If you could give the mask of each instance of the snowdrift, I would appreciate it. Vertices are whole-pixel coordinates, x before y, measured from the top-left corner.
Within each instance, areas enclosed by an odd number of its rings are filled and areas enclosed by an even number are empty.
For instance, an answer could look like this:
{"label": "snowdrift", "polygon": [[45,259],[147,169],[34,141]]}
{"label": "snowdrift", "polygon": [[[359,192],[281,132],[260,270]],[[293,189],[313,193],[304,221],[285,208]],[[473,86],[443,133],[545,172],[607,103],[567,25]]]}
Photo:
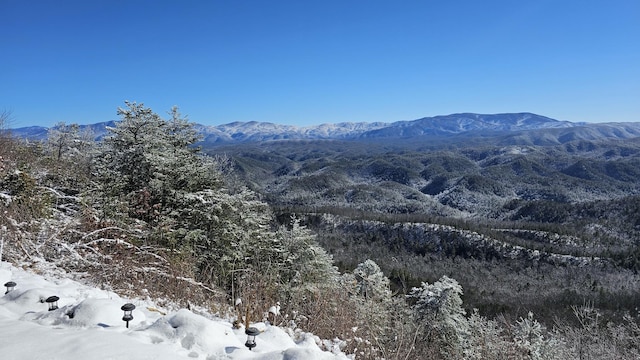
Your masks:
{"label": "snowdrift", "polygon": [[[0,349],[3,359],[15,360],[40,358],[73,360],[78,359],[137,359],[223,359],[310,360],[349,359],[346,355],[337,351],[331,352],[320,350],[320,340],[311,334],[300,332],[291,334],[283,329],[264,323],[250,324],[261,332],[256,338],[256,347],[251,351],[245,347],[246,336],[243,328],[235,330],[229,321],[206,314],[197,314],[185,308],[166,314],[151,301],[138,299],[123,299],[115,293],[86,286],[72,280],[34,274],[5,263],[0,263],[0,285],[12,281],[17,284],[12,291],[5,293],[5,287],[0,294]],[[132,311],[133,319],[126,328],[121,307],[126,303],[132,303],[137,307]],[[52,296],[58,296],[57,309],[49,310],[53,304],[45,301]]]}

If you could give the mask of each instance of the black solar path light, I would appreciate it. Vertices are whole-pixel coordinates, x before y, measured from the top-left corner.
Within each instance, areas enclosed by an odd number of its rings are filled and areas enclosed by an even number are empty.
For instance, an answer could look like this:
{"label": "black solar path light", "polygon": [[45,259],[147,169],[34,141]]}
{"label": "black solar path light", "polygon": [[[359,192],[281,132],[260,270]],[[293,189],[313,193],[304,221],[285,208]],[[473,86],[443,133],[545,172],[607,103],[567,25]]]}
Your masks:
{"label": "black solar path light", "polygon": [[132,312],[135,308],[135,305],[131,304],[132,303],[128,303],[124,305],[120,309],[124,311],[124,315],[122,319],[122,320],[126,322],[126,326],[128,329],[129,325],[129,321],[133,320]]}
{"label": "black solar path light", "polygon": [[246,328],[245,333],[247,335],[247,339],[245,345],[249,350],[251,350],[255,347],[256,347],[255,337],[260,334],[260,332],[257,328],[253,327],[250,327]]}
{"label": "black solar path light", "polygon": [[15,282],[11,281],[8,282],[3,285],[6,287],[6,291],[5,294],[7,294],[12,291],[16,286],[17,284]]}
{"label": "black solar path light", "polygon": [[49,306],[48,311],[52,311],[58,309],[58,305],[57,303],[59,299],[59,297],[57,296],[49,296],[45,301],[48,305]]}

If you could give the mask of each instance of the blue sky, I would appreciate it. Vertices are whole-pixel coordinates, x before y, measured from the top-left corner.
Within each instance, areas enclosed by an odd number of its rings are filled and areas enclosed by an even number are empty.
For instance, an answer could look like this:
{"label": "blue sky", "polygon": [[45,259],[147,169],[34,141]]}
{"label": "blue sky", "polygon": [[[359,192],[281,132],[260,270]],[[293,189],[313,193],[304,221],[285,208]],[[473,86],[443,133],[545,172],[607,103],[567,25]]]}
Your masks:
{"label": "blue sky", "polygon": [[86,124],[117,119],[116,110],[127,100],[141,102],[163,115],[175,104],[193,122],[214,125],[238,121],[262,121],[301,126],[350,121],[389,122],[462,112],[492,113],[513,112],[532,112],[561,120],[598,122],[619,121],[640,121],[640,0],[542,0],[520,1],[476,0],[420,1],[336,0],[308,1],[297,0],[171,1],[106,0],[78,1],[0,0],[0,110],[12,111],[11,127],[35,125],[50,126],[60,122]]}

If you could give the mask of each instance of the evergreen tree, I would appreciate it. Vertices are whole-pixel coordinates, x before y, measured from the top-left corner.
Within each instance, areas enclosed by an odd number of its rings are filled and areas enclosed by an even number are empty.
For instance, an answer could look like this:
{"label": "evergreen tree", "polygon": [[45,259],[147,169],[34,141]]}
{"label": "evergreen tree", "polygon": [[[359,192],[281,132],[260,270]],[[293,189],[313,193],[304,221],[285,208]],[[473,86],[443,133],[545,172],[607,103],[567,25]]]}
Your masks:
{"label": "evergreen tree", "polygon": [[421,323],[425,325],[426,330],[424,335],[427,341],[431,340],[439,343],[443,352],[453,356],[461,356],[464,341],[469,331],[462,300],[463,290],[457,281],[444,275],[433,284],[423,283],[420,288],[413,288],[407,298],[415,302],[412,307],[413,316]]}
{"label": "evergreen tree", "polygon": [[353,272],[356,280],[356,293],[368,300],[380,301],[384,301],[390,298],[391,294],[389,287],[389,279],[384,274],[376,263],[372,260],[369,259],[364,262],[359,264]]}
{"label": "evergreen tree", "polygon": [[355,295],[352,299],[355,303],[355,307],[357,310],[357,318],[359,330],[359,336],[368,339],[376,339],[375,343],[368,346],[360,345],[367,349],[363,350],[370,358],[378,358],[386,345],[384,340],[391,336],[395,329],[391,318],[393,302],[391,297],[390,282],[379,267],[373,260],[368,259],[357,265],[352,274],[348,274],[341,280],[346,284],[351,284],[351,293]]}
{"label": "evergreen tree", "polygon": [[281,280],[283,285],[294,286],[299,286],[322,283],[337,276],[337,270],[332,264],[332,258],[324,249],[320,247],[316,241],[316,235],[307,228],[300,224],[300,219],[293,216],[289,226],[283,226],[278,230],[277,235],[278,239],[277,248],[272,249],[272,253],[278,261],[277,266],[281,268],[282,278]]}
{"label": "evergreen tree", "polygon": [[107,167],[115,173],[122,187],[122,192],[128,195],[134,194],[148,188],[155,170],[152,161],[164,152],[165,138],[163,133],[164,121],[150,109],[134,102],[125,102],[128,108],[118,108],[118,114],[121,118],[114,128],[107,128],[110,134],[104,139],[105,147],[102,158]]}
{"label": "evergreen tree", "polygon": [[130,216],[145,221],[150,224],[169,223],[177,219],[162,219],[163,216],[169,216],[178,207],[184,205],[186,194],[217,186],[216,175],[209,163],[197,155],[200,149],[193,146],[199,139],[193,125],[183,118],[175,107],[170,111],[171,119],[165,120],[144,105],[133,102],[126,102],[127,108],[119,108],[118,113],[121,117],[115,128],[108,128],[110,134],[104,139],[104,147],[97,163],[99,176],[105,179],[109,186],[110,191],[114,196],[125,195]]}

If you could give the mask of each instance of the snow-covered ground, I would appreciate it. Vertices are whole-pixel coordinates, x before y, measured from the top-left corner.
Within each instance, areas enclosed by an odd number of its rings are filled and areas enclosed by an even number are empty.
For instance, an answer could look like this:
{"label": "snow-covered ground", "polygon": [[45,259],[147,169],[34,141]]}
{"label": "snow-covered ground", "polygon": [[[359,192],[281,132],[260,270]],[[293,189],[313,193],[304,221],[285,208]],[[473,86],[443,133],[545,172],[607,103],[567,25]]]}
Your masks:
{"label": "snow-covered ground", "polygon": [[[55,359],[76,360],[103,359],[134,360],[147,359],[254,359],[283,360],[348,359],[344,354],[322,351],[317,344],[319,339],[311,334],[297,333],[293,337],[283,329],[264,323],[250,324],[261,332],[256,338],[256,347],[251,351],[245,347],[246,336],[243,328],[235,330],[230,322],[207,315],[199,315],[185,309],[165,314],[151,302],[137,299],[124,299],[114,293],[86,286],[72,280],[37,275],[4,263],[0,263],[0,285],[12,281],[17,284],[13,291],[5,294],[6,287],[0,293],[0,359],[13,360]],[[133,303],[136,307],[128,329],[122,319],[124,314],[120,307],[126,303]],[[43,301],[51,296],[59,297],[57,310],[49,311],[49,304]]]}

